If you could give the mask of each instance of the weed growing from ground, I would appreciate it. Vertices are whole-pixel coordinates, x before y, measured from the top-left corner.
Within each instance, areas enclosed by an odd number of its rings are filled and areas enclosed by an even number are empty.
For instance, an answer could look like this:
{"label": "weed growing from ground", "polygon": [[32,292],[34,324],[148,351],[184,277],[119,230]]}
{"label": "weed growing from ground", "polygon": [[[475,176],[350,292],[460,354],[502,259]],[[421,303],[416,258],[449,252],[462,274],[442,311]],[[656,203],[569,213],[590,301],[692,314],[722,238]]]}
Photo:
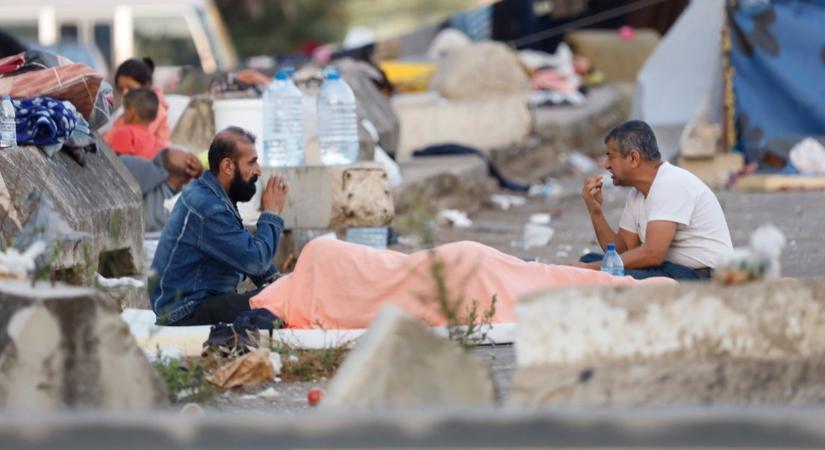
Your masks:
{"label": "weed growing from ground", "polygon": [[155,368],[158,372],[167,388],[170,403],[202,402],[210,399],[218,392],[208,383],[206,370],[200,360],[196,358],[188,359],[162,357],[159,352],[154,364]]}
{"label": "weed growing from ground", "polygon": [[492,321],[496,313],[497,296],[493,295],[489,308],[480,311],[480,302],[476,299],[465,301],[464,289],[471,277],[475,273],[474,269],[465,275],[460,284],[459,293],[452,294],[447,287],[446,264],[437,254],[434,250],[430,250],[430,260],[429,275],[433,282],[434,288],[434,294],[430,296],[423,294],[417,295],[423,302],[435,303],[439,313],[447,322],[448,338],[466,348],[472,348],[488,340],[488,336],[492,326]]}
{"label": "weed growing from ground", "polygon": [[322,349],[305,349],[297,348],[282,340],[273,340],[271,346],[272,351],[279,354],[281,358],[282,366],[280,377],[284,382],[313,381],[323,378],[328,379],[333,376],[342,363],[349,349],[349,342],[344,342],[337,345]]}

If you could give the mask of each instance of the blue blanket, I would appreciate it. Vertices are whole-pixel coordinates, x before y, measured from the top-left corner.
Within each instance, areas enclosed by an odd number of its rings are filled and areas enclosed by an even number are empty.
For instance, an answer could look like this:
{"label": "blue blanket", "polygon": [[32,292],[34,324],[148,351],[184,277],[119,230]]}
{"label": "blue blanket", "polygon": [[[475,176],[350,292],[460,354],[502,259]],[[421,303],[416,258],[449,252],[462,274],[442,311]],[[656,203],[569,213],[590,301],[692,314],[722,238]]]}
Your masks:
{"label": "blue blanket", "polygon": [[75,129],[78,115],[74,105],[67,101],[56,100],[48,97],[37,97],[19,100],[13,100],[16,116],[16,129],[18,145],[36,145],[40,147],[50,156],[57,152],[70,137]]}

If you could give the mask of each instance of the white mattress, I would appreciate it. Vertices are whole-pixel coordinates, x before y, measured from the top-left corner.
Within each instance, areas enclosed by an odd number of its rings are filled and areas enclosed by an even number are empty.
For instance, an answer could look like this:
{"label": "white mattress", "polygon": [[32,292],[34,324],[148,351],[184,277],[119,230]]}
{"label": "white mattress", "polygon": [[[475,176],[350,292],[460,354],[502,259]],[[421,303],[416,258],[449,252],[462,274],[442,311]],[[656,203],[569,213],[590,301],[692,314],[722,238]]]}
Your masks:
{"label": "white mattress", "polygon": [[[156,316],[151,310],[127,309],[120,316],[128,325],[131,333],[135,338],[139,346],[148,354],[154,354],[160,349],[161,353],[188,356],[200,355],[203,343],[208,339],[210,326],[161,326],[155,325]],[[334,347],[353,342],[364,333],[366,329],[335,330],[311,329],[286,329],[276,331],[273,339],[287,343],[295,348],[316,349]],[[515,323],[493,324],[488,336],[486,344],[505,344],[513,342]],[[446,336],[446,330],[442,327],[437,327],[433,331]]]}

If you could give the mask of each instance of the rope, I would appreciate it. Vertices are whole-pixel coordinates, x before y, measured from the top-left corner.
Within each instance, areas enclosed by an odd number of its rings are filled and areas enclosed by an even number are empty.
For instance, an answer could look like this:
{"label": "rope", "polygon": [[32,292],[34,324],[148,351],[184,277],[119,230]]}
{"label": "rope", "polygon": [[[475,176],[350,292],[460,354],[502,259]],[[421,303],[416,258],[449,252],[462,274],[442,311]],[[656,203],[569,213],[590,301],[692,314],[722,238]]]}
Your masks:
{"label": "rope", "polygon": [[555,27],[537,32],[508,42],[511,47],[516,48],[562,34],[600,22],[605,20],[614,18],[636,10],[643,9],[668,0],[638,0],[636,2],[592,15]]}

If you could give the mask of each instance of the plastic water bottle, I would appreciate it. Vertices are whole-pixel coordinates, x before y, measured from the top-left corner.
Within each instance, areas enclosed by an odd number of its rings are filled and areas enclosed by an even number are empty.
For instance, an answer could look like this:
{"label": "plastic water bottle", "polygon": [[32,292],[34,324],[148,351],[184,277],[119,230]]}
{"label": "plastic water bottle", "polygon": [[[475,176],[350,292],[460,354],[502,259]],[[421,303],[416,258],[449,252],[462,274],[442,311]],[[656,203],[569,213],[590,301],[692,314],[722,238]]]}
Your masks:
{"label": "plastic water bottle", "polygon": [[15,110],[10,97],[7,95],[2,97],[2,104],[0,104],[0,148],[6,149],[15,147],[17,145],[16,134]]}
{"label": "plastic water bottle", "polygon": [[320,89],[317,102],[320,154],[321,162],[325,165],[350,164],[356,161],[358,157],[359,145],[356,110],[356,101],[352,90],[340,76],[338,69],[328,68],[325,71],[325,80]]}
{"label": "plastic water bottle", "polygon": [[276,76],[264,92],[263,99],[263,165],[271,167],[291,166],[302,165],[304,161],[303,103],[303,95],[291,79],[293,68],[283,68],[277,72]]}
{"label": "plastic water bottle", "polygon": [[601,270],[615,276],[624,276],[624,268],[622,260],[620,256],[616,251],[615,244],[609,243],[607,246],[607,250],[601,262]]}

